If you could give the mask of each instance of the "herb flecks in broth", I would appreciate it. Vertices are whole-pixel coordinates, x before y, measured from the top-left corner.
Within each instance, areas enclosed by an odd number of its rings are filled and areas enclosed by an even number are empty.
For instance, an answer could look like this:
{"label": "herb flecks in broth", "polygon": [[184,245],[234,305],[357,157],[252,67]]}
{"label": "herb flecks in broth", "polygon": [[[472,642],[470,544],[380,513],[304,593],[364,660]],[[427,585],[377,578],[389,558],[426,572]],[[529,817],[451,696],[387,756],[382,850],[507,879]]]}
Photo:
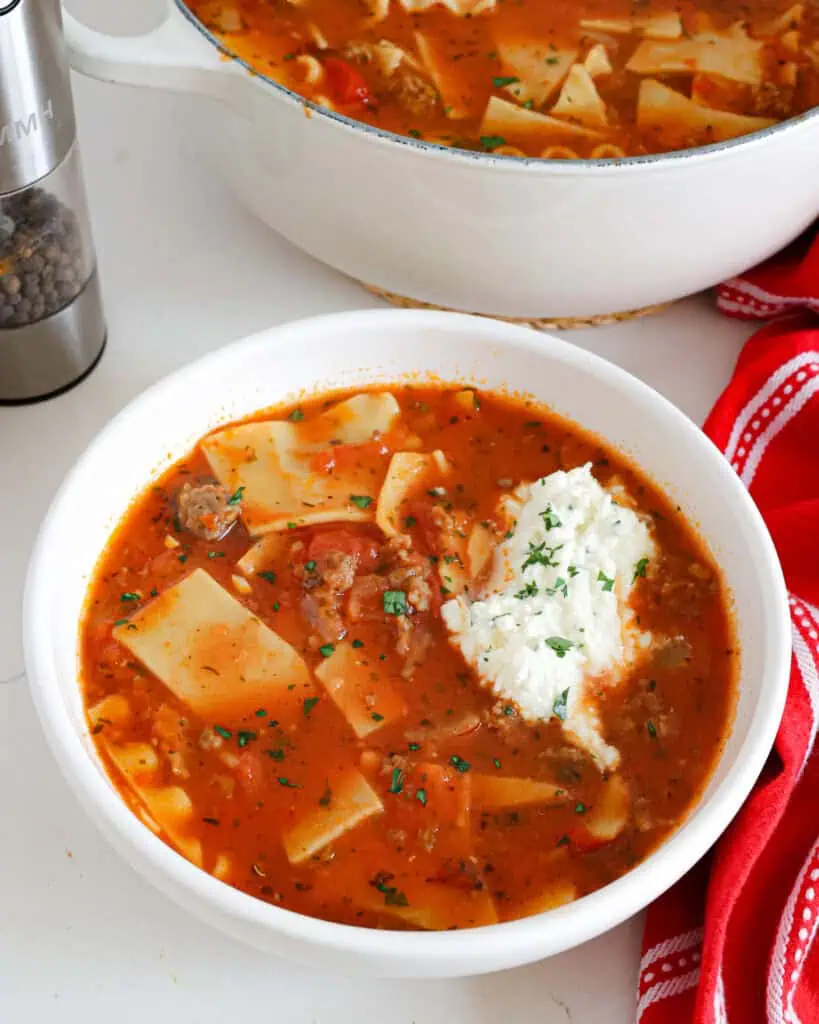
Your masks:
{"label": "herb flecks in broth", "polygon": [[[93,579],[82,629],[83,678],[88,719],[98,749],[126,801],[145,823],[199,868],[259,898],[315,917],[373,927],[438,929],[470,927],[533,914],[589,893],[634,867],[683,820],[708,778],[730,725],[736,669],[732,628],[718,571],[673,505],[625,460],[543,408],[468,388],[395,386],[388,391],[323,396],[214,431],[138,499],[115,532]],[[504,607],[467,652],[448,620],[454,607],[474,609],[496,591]],[[516,693],[522,674],[497,651],[527,630],[535,670]],[[513,577],[504,576],[505,556],[514,556]]]}
{"label": "herb flecks in broth", "polygon": [[750,6],[737,0],[691,0],[672,6],[662,0],[583,0],[582,5],[521,0],[513,4],[488,0],[370,0],[187,0],[192,11],[237,57],[316,103],[393,132],[445,145],[505,155],[556,158],[615,158],[699,146],[756,131],[819,105],[819,7],[785,0],[757,0]]}

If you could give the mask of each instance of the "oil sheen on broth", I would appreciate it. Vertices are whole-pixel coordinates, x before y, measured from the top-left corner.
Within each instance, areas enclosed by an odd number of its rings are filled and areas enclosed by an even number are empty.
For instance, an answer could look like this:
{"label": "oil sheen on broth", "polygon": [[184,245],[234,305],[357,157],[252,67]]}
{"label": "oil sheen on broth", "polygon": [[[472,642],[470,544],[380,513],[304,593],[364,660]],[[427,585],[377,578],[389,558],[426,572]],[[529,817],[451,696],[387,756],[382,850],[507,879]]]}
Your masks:
{"label": "oil sheen on broth", "polygon": [[550,0],[306,0],[186,0],[193,13],[233,53],[255,69],[325,107],[390,131],[453,147],[510,155],[552,158],[616,158],[699,146],[756,131],[819,105],[819,5],[813,0],[792,4],[785,0],[682,0],[674,5],[664,0]]}
{"label": "oil sheen on broth", "polygon": [[388,390],[332,394],[218,429],[147,489],[128,512],[104,552],[89,592],[81,634],[85,705],[97,748],[124,799],[147,826],[198,867],[260,899],[319,918],[371,927],[437,929],[470,927],[537,913],[596,890],[640,862],[684,819],[708,779],[730,727],[738,659],[727,601],[718,570],[677,509],[621,456],[534,403],[464,388],[396,386]]}

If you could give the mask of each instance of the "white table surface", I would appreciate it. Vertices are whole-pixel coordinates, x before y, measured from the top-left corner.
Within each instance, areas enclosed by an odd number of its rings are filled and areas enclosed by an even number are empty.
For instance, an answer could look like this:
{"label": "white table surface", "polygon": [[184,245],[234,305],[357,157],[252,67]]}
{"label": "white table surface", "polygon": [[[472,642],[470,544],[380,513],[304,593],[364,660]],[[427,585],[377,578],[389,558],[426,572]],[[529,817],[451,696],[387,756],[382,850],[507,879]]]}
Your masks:
{"label": "white table surface", "polygon": [[[48,404],[0,409],[0,463],[3,485],[0,526],[0,1017],[3,1024],[146,1024],[215,1024],[234,1019],[275,1021],[279,1024],[366,1024],[389,1018],[391,1024],[631,1024],[642,922],[638,919],[568,954],[533,966],[482,978],[432,982],[371,982],[322,975],[254,952],[194,921],[137,877],[98,835],[70,794],[43,740],[26,686],[20,640],[20,598],[28,554],[45,509],[65,472],[106,421],[142,389],[175,368],[237,337],[295,317],[379,304],[358,286],[311,260],[249,217],[179,139],[176,104],[169,97],[76,80],[75,91],[85,167],[110,329],[109,347],[98,369],[79,387]],[[603,355],[646,380],[699,422],[727,380],[749,327],[720,318],[705,295],[650,319],[570,334],[572,341]],[[127,10],[137,0],[88,0],[71,6],[99,15],[95,24],[126,30],[144,23],[149,14]]]}

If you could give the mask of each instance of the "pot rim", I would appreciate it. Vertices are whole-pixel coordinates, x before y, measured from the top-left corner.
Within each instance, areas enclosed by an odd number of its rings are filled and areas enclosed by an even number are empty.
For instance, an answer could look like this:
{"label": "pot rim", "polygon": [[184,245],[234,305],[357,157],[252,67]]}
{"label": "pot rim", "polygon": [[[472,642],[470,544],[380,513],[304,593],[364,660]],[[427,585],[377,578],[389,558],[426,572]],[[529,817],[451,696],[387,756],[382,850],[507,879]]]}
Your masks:
{"label": "pot rim", "polygon": [[393,147],[399,146],[413,150],[418,154],[426,152],[441,158],[478,165],[482,163],[519,173],[536,170],[569,174],[589,170],[595,173],[623,172],[635,168],[653,168],[658,165],[698,162],[731,153],[742,147],[763,145],[770,137],[780,136],[814,122],[819,124],[819,106],[755,132],[702,146],[612,160],[579,158],[570,160],[524,156],[520,157],[461,149],[398,134],[331,110],[299,94],[258,69],[236,54],[201,22],[186,5],[184,0],[173,0],[174,5],[189,24],[223,55],[248,72],[252,81],[271,88],[281,96],[342,127],[369,137],[373,141]]}

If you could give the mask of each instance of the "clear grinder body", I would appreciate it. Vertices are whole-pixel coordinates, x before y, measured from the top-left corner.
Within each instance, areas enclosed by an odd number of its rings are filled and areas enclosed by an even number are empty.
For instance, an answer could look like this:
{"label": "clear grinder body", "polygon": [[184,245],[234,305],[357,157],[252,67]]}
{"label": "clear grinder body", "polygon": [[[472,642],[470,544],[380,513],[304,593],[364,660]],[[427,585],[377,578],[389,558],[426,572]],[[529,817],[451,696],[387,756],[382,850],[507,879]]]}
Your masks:
{"label": "clear grinder body", "polygon": [[96,363],[104,348],[106,331],[76,136],[76,126],[59,0],[0,0],[0,403],[28,402],[58,394],[83,378]]}

